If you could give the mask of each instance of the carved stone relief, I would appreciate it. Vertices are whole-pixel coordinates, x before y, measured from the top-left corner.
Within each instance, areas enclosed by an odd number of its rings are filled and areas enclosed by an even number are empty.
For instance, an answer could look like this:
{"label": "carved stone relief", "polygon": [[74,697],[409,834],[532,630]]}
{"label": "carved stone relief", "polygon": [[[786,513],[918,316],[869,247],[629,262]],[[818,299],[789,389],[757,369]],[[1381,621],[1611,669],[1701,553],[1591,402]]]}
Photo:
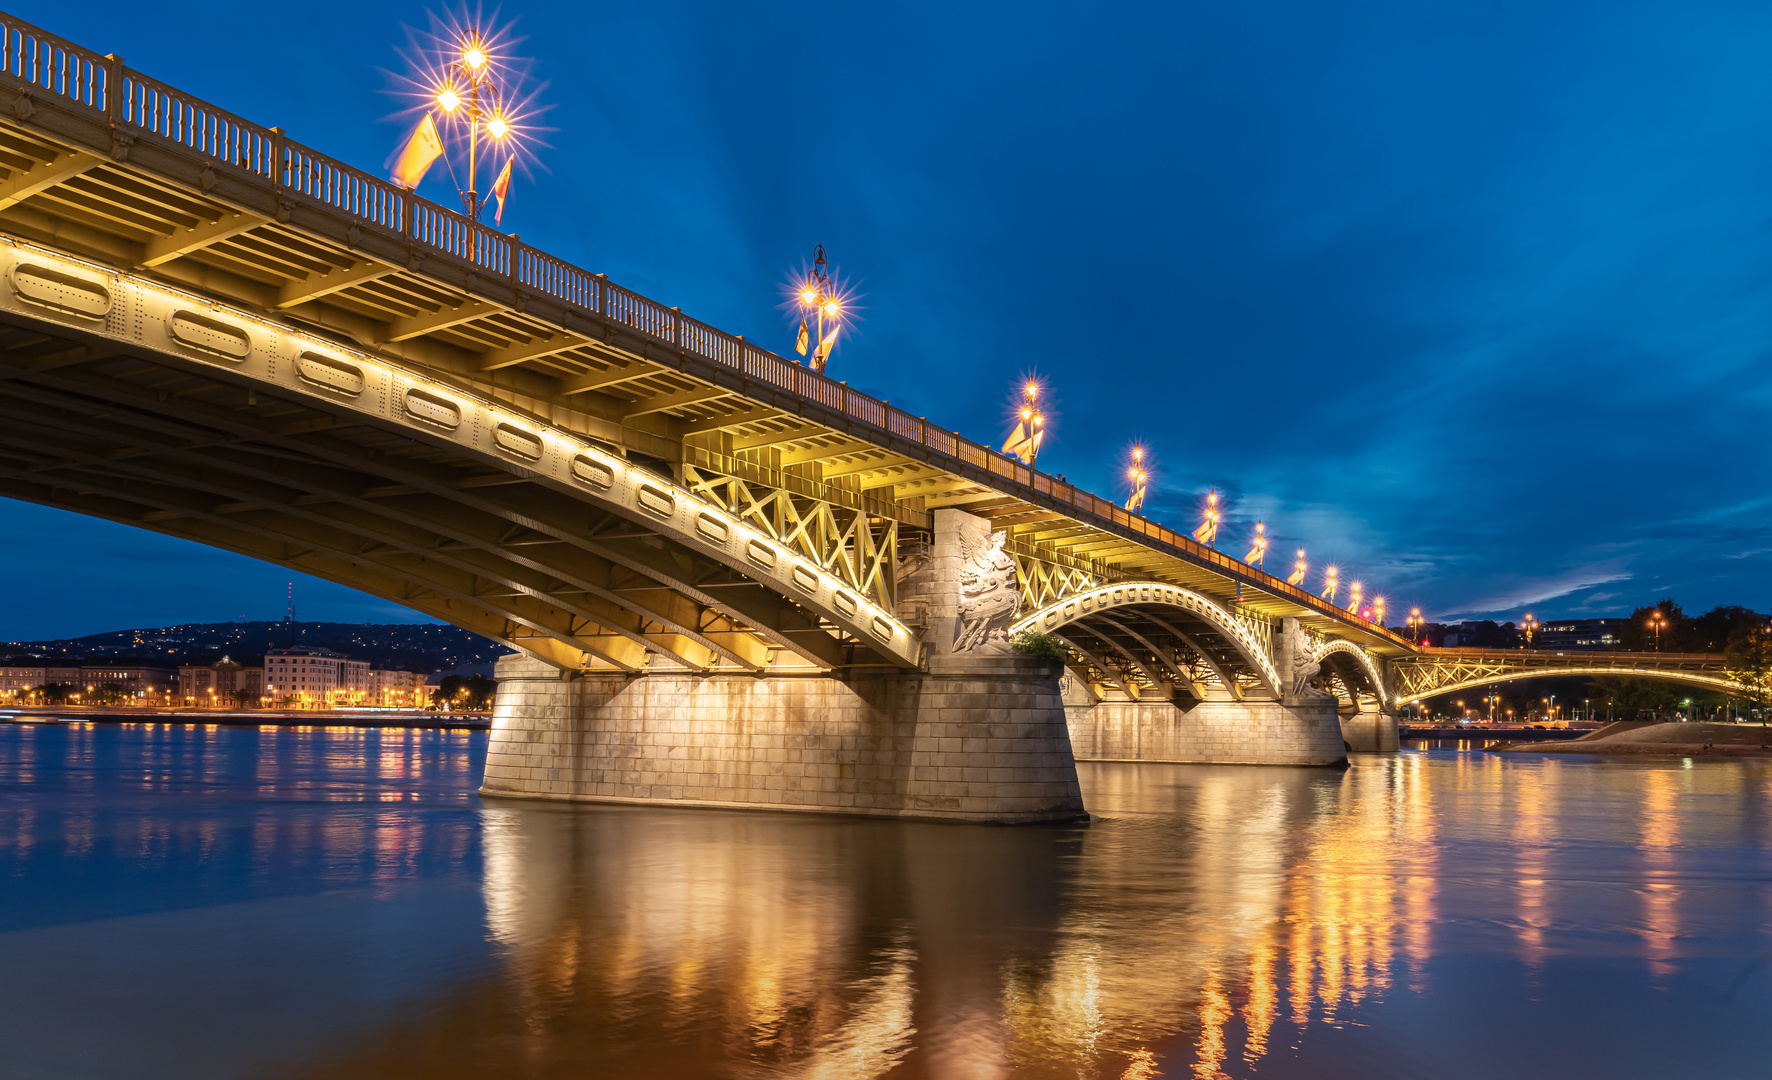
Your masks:
{"label": "carved stone relief", "polygon": [[1005,531],[990,532],[984,523],[975,520],[962,522],[959,536],[961,555],[958,589],[959,624],[953,647],[953,652],[1005,653],[1011,651],[1008,629],[1020,609],[1021,598],[1015,562],[1005,550],[1007,535]]}

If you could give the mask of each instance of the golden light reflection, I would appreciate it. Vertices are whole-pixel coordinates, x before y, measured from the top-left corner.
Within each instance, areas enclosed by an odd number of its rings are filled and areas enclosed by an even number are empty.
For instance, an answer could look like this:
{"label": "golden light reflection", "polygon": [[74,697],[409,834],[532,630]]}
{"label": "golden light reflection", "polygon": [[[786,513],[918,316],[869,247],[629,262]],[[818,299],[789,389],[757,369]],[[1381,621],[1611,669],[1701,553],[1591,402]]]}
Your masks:
{"label": "golden light reflection", "polygon": [[[1584,918],[1613,921],[1663,978],[1679,957],[1682,840],[1679,795],[1698,780],[1673,768],[1649,768],[1627,782],[1632,815],[1571,816],[1569,789],[1582,768],[1552,761],[1408,753],[1341,773],[1155,765],[1083,766],[1095,821],[1085,828],[998,830],[631,808],[488,808],[482,815],[487,921],[506,979],[462,995],[448,1021],[473,1027],[488,1057],[520,1044],[540,1075],[567,1062],[594,1062],[607,1075],[1122,1077],[1251,1075],[1300,1050],[1312,1024],[1363,1025],[1402,996],[1432,992],[1436,955],[1484,953],[1531,973],[1554,959],[1567,838],[1609,844],[1638,861],[1646,887],[1633,881],[1609,914],[1584,898]],[[362,1061],[357,1076],[452,1043],[446,1023],[430,1020]],[[439,1075],[476,1075],[476,1062],[462,1061]]]}
{"label": "golden light reflection", "polygon": [[1662,979],[1673,975],[1677,940],[1680,930],[1679,902],[1680,890],[1670,879],[1676,866],[1675,849],[1679,841],[1680,823],[1677,812],[1681,773],[1670,770],[1656,770],[1646,774],[1640,820],[1643,875],[1643,938],[1648,969],[1653,978]]}

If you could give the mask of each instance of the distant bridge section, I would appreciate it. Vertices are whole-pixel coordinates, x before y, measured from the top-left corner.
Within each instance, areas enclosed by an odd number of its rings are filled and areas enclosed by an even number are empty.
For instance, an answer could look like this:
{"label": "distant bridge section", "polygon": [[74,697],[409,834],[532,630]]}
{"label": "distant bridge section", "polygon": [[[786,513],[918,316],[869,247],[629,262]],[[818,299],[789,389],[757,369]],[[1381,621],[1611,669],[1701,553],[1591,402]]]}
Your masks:
{"label": "distant bridge section", "polygon": [[1753,696],[1754,690],[1730,673],[1722,654],[1614,652],[1558,652],[1539,650],[1460,648],[1422,648],[1415,654],[1390,660],[1395,687],[1395,702],[1399,707],[1433,697],[1503,682],[1551,676],[1604,676],[1659,679],[1740,696]]}

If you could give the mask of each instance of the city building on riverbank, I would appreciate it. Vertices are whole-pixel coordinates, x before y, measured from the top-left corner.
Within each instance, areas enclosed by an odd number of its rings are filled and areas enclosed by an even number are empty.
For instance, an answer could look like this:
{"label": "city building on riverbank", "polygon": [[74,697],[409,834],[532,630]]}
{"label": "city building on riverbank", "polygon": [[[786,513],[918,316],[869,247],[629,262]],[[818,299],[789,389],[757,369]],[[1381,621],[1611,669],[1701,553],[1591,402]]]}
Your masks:
{"label": "city building on riverbank", "polygon": [[224,655],[220,660],[208,665],[183,665],[178,670],[179,684],[178,695],[185,706],[252,706],[260,704],[265,692],[265,670],[262,664],[240,663]]}
{"label": "city building on riverbank", "polygon": [[52,686],[63,688],[72,696],[115,703],[162,703],[177,687],[177,672],[170,668],[120,660],[116,662],[46,665],[16,664],[0,667],[0,701],[15,702],[24,701]]}
{"label": "city building on riverbank", "polygon": [[1591,618],[1583,619],[1546,620],[1538,628],[1533,637],[1533,648],[1538,649],[1568,651],[1604,651],[1619,642],[1624,626],[1630,621],[1625,618]]}
{"label": "city building on riverbank", "polygon": [[295,646],[267,651],[265,658],[265,693],[272,703],[306,708],[358,704],[377,704],[378,700],[369,662],[350,659],[343,654],[322,648]]}
{"label": "city building on riverbank", "polygon": [[412,671],[393,669],[371,669],[370,674],[371,702],[382,707],[409,708],[428,704],[429,699],[424,693],[426,678],[424,674]]}

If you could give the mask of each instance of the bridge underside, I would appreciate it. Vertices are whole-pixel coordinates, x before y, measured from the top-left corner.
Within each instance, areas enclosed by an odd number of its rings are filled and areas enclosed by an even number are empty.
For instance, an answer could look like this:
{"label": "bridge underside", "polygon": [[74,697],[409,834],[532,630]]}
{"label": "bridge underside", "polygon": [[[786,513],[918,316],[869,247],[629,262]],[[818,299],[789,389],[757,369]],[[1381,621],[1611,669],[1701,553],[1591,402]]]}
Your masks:
{"label": "bridge underside", "polygon": [[647,527],[564,493],[534,473],[409,429],[370,422],[349,409],[265,387],[231,373],[8,311],[0,322],[0,495],[108,519],[248,555],[386,598],[544,658],[558,668],[636,671],[657,667],[690,671],[830,670],[881,662],[810,613],[752,579]]}
{"label": "bridge underside", "polygon": [[1259,670],[1206,618],[1173,606],[1142,603],[1084,615],[1051,632],[1070,652],[1069,668],[1099,699],[1196,701],[1235,700],[1270,695]]}

